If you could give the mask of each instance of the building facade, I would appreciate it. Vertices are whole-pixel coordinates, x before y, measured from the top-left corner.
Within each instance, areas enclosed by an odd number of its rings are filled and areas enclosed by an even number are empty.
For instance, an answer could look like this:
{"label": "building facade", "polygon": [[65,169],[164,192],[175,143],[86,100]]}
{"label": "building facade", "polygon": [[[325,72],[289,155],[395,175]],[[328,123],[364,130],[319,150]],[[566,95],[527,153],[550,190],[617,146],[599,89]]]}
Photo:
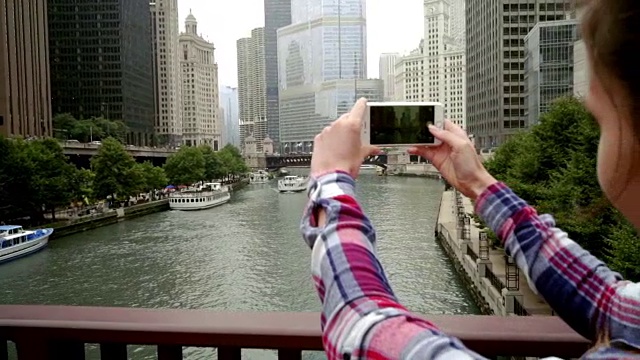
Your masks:
{"label": "building facade", "polygon": [[48,7],[52,108],[53,114],[69,113],[78,118],[105,117],[115,120],[122,120],[128,126],[127,143],[137,145],[149,145],[154,143],[155,109],[153,70],[153,51],[149,2],[141,0],[97,3],[93,0],[76,0],[73,4],[63,0],[49,0]]}
{"label": "building facade", "polygon": [[41,137],[52,136],[52,118],[50,88],[50,82],[47,6],[46,0],[1,0],[0,5],[0,136],[11,137]]}
{"label": "building facade", "polygon": [[572,13],[573,0],[529,0],[517,2],[502,0],[467,0],[466,5],[466,61],[467,105],[466,110],[468,131],[474,135],[477,147],[486,148],[498,146],[510,137],[526,128],[528,123],[524,71],[524,61],[525,55],[524,38],[538,22],[562,20]]}
{"label": "building facade", "polygon": [[451,19],[451,14],[456,14],[449,0],[424,0],[424,37],[417,49],[399,59],[396,65],[396,98],[403,101],[426,102],[439,102],[444,105],[445,117],[462,127],[466,127],[466,99],[465,54],[464,47],[450,34],[456,19]]}
{"label": "building facade", "polygon": [[[361,80],[367,79],[366,38],[366,0],[345,0],[321,3],[313,0],[292,0],[291,6],[292,16],[292,24],[278,30],[278,53],[280,109],[280,143],[284,152],[299,147],[301,152],[309,152],[316,134],[337,117],[339,105],[348,108],[353,105]],[[347,91],[344,84],[350,84],[351,90]]]}
{"label": "building facade", "polygon": [[548,111],[553,101],[560,97],[574,94],[574,45],[578,37],[578,20],[561,20],[559,21],[541,22],[536,24],[524,40],[525,44],[525,77],[526,103],[528,107],[527,116],[528,116],[527,125],[532,126],[538,123],[540,116]]}
{"label": "building facade", "polygon": [[179,30],[178,7],[177,0],[155,0],[150,6],[152,21],[152,40],[154,59],[154,64],[155,114],[155,128],[160,144],[165,144],[173,147],[182,143],[182,117],[181,92],[182,88],[179,50],[178,46]]}
{"label": "building facade", "polygon": [[279,120],[279,91],[278,82],[277,29],[291,24],[291,0],[264,0],[265,26],[265,59],[267,105],[267,131],[274,143],[275,148],[278,149],[280,137]]}
{"label": "building facade", "polygon": [[395,100],[395,88],[396,64],[400,56],[399,54],[395,53],[384,53],[380,55],[379,64],[379,78],[383,81],[384,87],[384,101],[390,101]]}
{"label": "building facade", "polygon": [[589,89],[589,82],[590,72],[587,57],[587,53],[585,44],[583,40],[579,40],[574,43],[573,51],[574,65],[573,82],[574,96],[580,98],[587,96]]}
{"label": "building facade", "polygon": [[188,146],[209,145],[215,152],[221,148],[221,138],[222,126],[219,120],[218,68],[215,60],[214,45],[200,36],[197,30],[197,21],[193,14],[189,14],[185,22],[186,31],[179,36],[179,47],[181,52],[182,108],[183,119],[182,136],[183,144]]}
{"label": "building facade", "polygon": [[223,115],[221,118],[224,123],[224,129],[222,139],[223,145],[230,144],[239,148],[241,147],[239,125],[239,114],[238,93],[238,89],[234,87],[222,86],[220,89],[220,106]]}
{"label": "building facade", "polygon": [[251,37],[239,39],[237,43],[238,78],[238,91],[240,122],[240,143],[244,147],[244,141],[250,134],[254,137],[258,146],[258,151],[262,151],[262,145],[264,140],[267,136],[267,105],[265,59],[265,28],[257,28],[252,30]]}

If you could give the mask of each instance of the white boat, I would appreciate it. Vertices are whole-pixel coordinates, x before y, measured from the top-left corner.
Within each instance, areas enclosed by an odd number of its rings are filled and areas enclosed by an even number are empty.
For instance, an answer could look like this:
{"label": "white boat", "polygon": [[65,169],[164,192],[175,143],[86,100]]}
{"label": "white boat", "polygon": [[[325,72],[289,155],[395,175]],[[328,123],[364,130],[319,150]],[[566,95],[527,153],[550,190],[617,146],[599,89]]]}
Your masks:
{"label": "white boat", "polygon": [[366,164],[364,164],[360,166],[360,171],[363,172],[374,172],[376,169],[376,165]]}
{"label": "white boat", "polygon": [[230,192],[228,186],[223,186],[219,183],[206,183],[201,186],[196,187],[177,192],[171,193],[169,199],[170,209],[177,210],[201,210],[210,208],[227,203],[230,199]]}
{"label": "white boat", "polygon": [[249,178],[251,184],[261,184],[268,183],[270,179],[269,173],[263,170],[259,170],[258,172],[252,173],[251,173]]}
{"label": "white boat", "polygon": [[14,225],[2,225],[0,228],[0,263],[2,263],[32,254],[46,247],[50,236],[55,231],[51,228],[32,230],[24,230],[22,226]]}
{"label": "white boat", "polygon": [[304,177],[296,176],[285,176],[284,178],[278,181],[278,188],[279,192],[298,192],[305,191],[307,188],[308,178]]}

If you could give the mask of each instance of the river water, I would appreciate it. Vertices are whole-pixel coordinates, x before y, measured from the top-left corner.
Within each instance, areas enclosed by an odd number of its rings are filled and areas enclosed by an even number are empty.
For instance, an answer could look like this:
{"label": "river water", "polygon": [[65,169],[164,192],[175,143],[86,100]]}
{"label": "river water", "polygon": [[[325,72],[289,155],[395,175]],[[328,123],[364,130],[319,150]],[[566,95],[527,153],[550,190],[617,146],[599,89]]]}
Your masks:
{"label": "river water", "polygon": [[[226,310],[285,311],[320,311],[320,304],[310,277],[310,251],[303,242],[298,230],[301,211],[306,201],[305,193],[278,194],[272,184],[251,185],[233,194],[230,203],[217,208],[194,212],[169,211],[150,215],[52,241],[47,249],[37,254],[0,266],[0,302],[4,304],[53,304]],[[358,181],[357,190],[358,199],[377,229],[379,255],[395,292],[402,302],[412,310],[426,314],[474,314],[478,310],[461,284],[446,256],[434,240],[434,229],[443,185],[439,181],[416,178],[379,177],[374,174],[363,174]],[[133,359],[153,359],[151,349],[131,346],[129,352]],[[185,349],[188,359],[211,358],[211,349]],[[267,351],[243,351],[244,358],[254,359],[275,358],[275,354]],[[322,358],[317,352],[304,357]],[[89,359],[96,353],[96,349],[89,349]]]}

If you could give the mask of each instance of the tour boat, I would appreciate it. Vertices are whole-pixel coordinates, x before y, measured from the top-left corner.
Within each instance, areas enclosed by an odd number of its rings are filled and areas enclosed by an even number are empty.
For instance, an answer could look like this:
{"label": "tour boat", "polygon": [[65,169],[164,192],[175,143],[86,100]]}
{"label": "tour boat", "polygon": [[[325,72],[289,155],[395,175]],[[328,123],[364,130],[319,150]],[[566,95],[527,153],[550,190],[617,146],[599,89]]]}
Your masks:
{"label": "tour boat", "polygon": [[182,191],[171,193],[169,199],[170,209],[177,210],[201,210],[210,208],[227,203],[230,199],[230,192],[228,186],[223,186],[219,183],[206,183],[200,186],[193,188],[188,188]]}
{"label": "tour boat", "polygon": [[269,173],[263,170],[259,170],[258,172],[252,173],[251,173],[249,178],[251,184],[261,184],[268,183],[270,179]]}
{"label": "tour boat", "polygon": [[304,177],[296,176],[285,176],[283,179],[278,181],[278,188],[279,192],[298,192],[305,191],[307,188],[308,178]]}
{"label": "tour boat", "polygon": [[55,231],[51,228],[47,228],[34,230],[24,230],[22,226],[14,225],[2,225],[0,228],[0,263],[2,263],[32,254],[46,247],[49,237]]}

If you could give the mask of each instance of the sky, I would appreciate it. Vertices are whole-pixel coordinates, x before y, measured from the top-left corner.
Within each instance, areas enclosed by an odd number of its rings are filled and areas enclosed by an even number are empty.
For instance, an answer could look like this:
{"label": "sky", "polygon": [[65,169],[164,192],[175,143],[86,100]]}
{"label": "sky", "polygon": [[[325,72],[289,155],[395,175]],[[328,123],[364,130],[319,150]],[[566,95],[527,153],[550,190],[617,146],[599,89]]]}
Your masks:
{"label": "sky", "polygon": [[[184,32],[184,20],[191,10],[198,21],[198,30],[205,39],[214,43],[216,50],[215,54],[218,65],[219,85],[237,86],[236,40],[241,38],[250,36],[251,29],[264,26],[264,0],[178,0],[180,24],[180,29]],[[367,46],[368,78],[377,78],[380,53],[397,52],[403,54],[416,48],[423,35],[423,0],[367,0]]]}

